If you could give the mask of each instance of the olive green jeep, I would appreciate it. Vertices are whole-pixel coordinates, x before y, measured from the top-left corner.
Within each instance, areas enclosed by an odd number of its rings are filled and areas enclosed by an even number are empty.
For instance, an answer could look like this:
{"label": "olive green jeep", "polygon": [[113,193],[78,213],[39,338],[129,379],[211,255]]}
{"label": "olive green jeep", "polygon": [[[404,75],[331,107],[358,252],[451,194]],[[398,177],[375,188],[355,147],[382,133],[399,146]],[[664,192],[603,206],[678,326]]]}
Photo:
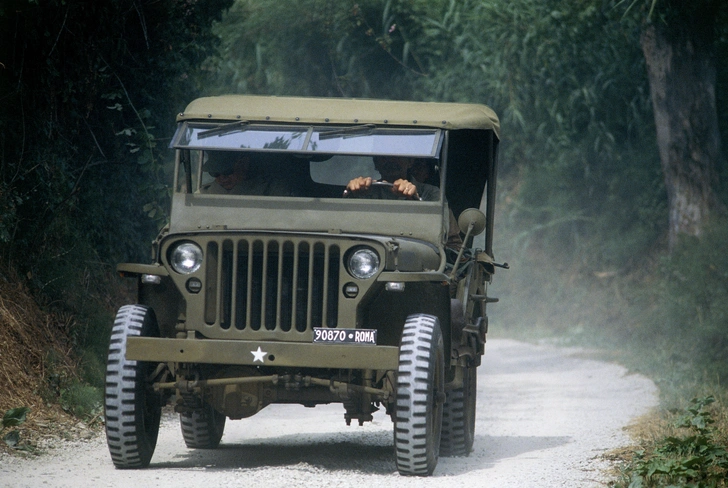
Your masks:
{"label": "olive green jeep", "polygon": [[[138,280],[138,301],[119,308],[110,339],[105,396],[106,435],[111,458],[117,468],[146,468],[155,449],[162,407],[171,401],[180,416],[182,434],[188,448],[212,449],[219,445],[227,419],[245,419],[274,403],[319,404],[342,403],[346,423],[372,421],[372,413],[383,407],[393,422],[397,469],[404,475],[431,475],[440,456],[467,456],[473,446],[476,403],[476,368],[480,365],[488,330],[487,291],[496,267],[492,248],[499,121],[492,109],[482,105],[363,100],[240,96],[198,98],[177,116],[178,128],[170,146],[175,150],[174,185],[169,223],[154,242],[152,264],[119,264],[119,274]],[[378,170],[386,159],[405,163],[407,193]],[[368,176],[366,187],[355,192],[349,181]]]}

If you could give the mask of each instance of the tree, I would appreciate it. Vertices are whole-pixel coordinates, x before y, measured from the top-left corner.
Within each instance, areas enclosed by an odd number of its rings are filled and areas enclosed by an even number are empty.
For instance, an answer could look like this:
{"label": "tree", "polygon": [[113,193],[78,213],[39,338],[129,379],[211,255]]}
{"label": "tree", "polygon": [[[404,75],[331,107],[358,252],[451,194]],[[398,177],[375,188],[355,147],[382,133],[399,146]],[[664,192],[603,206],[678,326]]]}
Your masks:
{"label": "tree", "polygon": [[719,0],[705,0],[686,2],[679,0],[648,0],[649,7],[658,9],[644,21],[640,42],[646,62],[654,114],[658,147],[668,196],[669,212],[669,248],[673,249],[680,234],[700,236],[710,217],[722,209],[715,192],[718,165],[722,162],[721,146],[716,97],[716,21],[720,9],[726,5]]}

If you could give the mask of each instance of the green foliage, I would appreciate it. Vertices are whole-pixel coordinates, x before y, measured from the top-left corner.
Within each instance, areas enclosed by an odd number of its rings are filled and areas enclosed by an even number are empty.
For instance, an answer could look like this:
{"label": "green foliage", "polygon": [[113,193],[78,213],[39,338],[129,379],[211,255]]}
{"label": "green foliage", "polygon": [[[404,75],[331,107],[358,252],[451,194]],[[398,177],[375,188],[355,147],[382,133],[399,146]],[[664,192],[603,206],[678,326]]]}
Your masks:
{"label": "green foliage", "polygon": [[61,407],[67,412],[79,418],[90,420],[103,414],[103,389],[75,381],[61,391],[60,400]]}
{"label": "green foliage", "polygon": [[0,429],[0,434],[6,427],[15,427],[23,424],[26,420],[26,415],[30,412],[30,408],[26,407],[17,407],[19,408],[14,408],[7,411],[0,422],[2,429]]}
{"label": "green foliage", "polygon": [[712,396],[693,399],[685,414],[677,421],[676,427],[686,432],[684,436],[672,436],[662,439],[648,451],[642,450],[636,456],[624,469],[622,483],[615,485],[633,488],[664,486],[703,487],[724,487],[728,478],[728,452],[725,446],[716,440],[712,425],[714,421],[711,412],[706,408],[716,400]]}
{"label": "green foliage", "polygon": [[66,359],[60,358],[55,354],[49,354],[45,361],[47,371],[44,378],[44,383],[39,393],[45,403],[57,403],[68,413],[84,420],[91,421],[102,414],[103,406],[103,391],[105,384],[105,358],[101,358],[99,352],[94,349],[95,344],[77,344],[76,348],[84,354],[76,370],[60,367],[58,363]]}
{"label": "green foliage", "polygon": [[221,70],[223,82],[216,83],[215,90],[249,93],[277,93],[293,95],[315,95],[399,98],[411,97],[411,90],[406,77],[408,73],[423,76],[417,54],[412,48],[422,35],[417,17],[443,2],[439,0],[434,2],[383,0],[344,1],[322,0],[261,0],[238,0],[216,29],[223,39],[221,55],[214,66]]}
{"label": "green foliage", "polygon": [[343,96],[410,99],[412,95],[410,78],[424,76],[415,46],[423,36],[421,18],[444,2],[380,0],[238,0],[215,29],[222,39],[220,56],[207,64],[208,69],[215,73],[216,81],[208,87],[208,93],[246,93],[313,96]]}
{"label": "green foliage", "polygon": [[3,197],[0,226],[0,256],[41,278],[43,266],[36,266],[37,259],[65,252],[73,242],[89,243],[101,258],[115,261],[140,256],[159,224],[144,219],[143,207],[150,202],[162,202],[161,208],[167,208],[164,166],[170,156],[163,142],[173,129],[170,119],[199,89],[198,66],[213,50],[216,38],[210,33],[210,24],[230,2],[226,0],[209,2],[143,1],[96,2],[52,0],[41,5],[14,0],[0,14],[0,60],[3,64],[0,91],[3,103],[0,109],[0,191]]}
{"label": "green foliage", "polygon": [[[30,408],[26,407],[18,407],[9,410],[6,412],[0,421],[0,435],[7,427],[16,427],[25,423],[27,414],[30,412]],[[19,440],[19,435],[18,431],[14,430],[3,436],[3,441],[10,447],[14,447],[18,446]]]}

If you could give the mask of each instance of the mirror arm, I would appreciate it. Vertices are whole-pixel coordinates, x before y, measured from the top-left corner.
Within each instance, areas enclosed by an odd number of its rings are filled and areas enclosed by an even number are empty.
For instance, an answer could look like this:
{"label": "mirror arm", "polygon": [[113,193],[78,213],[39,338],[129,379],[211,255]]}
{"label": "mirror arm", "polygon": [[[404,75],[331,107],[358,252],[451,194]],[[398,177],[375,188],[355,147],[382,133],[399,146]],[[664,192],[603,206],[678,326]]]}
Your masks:
{"label": "mirror arm", "polygon": [[[457,258],[450,275],[450,280],[453,281],[460,265],[460,261],[464,251],[465,245],[460,247]],[[467,242],[473,230],[475,223],[474,221],[471,221],[468,226],[468,228],[464,239],[463,240],[464,243]]]}

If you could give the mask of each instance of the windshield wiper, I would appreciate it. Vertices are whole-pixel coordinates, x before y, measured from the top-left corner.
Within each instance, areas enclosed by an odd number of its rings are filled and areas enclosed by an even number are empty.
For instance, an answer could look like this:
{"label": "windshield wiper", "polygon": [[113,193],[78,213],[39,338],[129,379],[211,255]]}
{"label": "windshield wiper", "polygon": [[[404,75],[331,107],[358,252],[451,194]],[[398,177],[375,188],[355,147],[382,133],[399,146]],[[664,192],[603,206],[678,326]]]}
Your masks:
{"label": "windshield wiper", "polygon": [[376,127],[375,124],[365,124],[363,125],[345,127],[337,129],[326,131],[320,132],[318,139],[323,140],[332,138],[344,135],[355,136],[368,135]]}
{"label": "windshield wiper", "polygon": [[245,120],[241,120],[219,126],[208,130],[202,131],[197,134],[197,138],[201,139],[209,137],[216,135],[220,135],[235,131],[239,129],[244,130],[246,126],[250,124],[250,122]]}

